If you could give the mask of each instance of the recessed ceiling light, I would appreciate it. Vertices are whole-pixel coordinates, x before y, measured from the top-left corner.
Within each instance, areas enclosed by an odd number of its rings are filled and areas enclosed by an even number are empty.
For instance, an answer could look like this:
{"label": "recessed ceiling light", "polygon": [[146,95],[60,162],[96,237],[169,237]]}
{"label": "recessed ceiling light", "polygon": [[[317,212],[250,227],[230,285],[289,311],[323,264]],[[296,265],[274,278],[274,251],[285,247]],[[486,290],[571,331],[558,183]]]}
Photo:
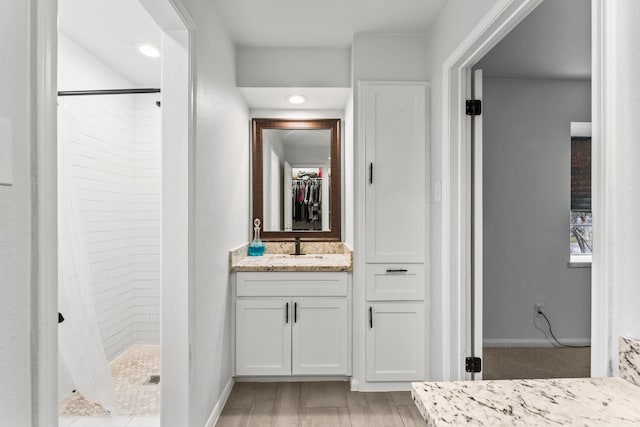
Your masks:
{"label": "recessed ceiling light", "polygon": [[149,57],[156,58],[160,56],[160,51],[155,47],[149,44],[142,44],[138,45],[138,50],[144,55]]}
{"label": "recessed ceiling light", "polygon": [[286,97],[286,99],[287,101],[292,104],[302,104],[306,102],[307,100],[307,98],[305,96],[301,95],[290,95]]}

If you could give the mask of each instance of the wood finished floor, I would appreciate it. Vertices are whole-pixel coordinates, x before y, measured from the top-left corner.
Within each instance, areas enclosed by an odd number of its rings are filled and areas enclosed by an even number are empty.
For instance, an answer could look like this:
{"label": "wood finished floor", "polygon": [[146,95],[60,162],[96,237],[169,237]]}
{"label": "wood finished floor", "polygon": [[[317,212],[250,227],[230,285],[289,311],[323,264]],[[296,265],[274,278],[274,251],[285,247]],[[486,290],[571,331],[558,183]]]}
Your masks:
{"label": "wood finished floor", "polygon": [[352,392],[349,388],[349,382],[288,382],[284,383],[236,383],[215,427],[254,427],[258,426],[283,427],[327,427],[331,426],[344,427],[423,427],[425,423],[411,398],[410,392]]}

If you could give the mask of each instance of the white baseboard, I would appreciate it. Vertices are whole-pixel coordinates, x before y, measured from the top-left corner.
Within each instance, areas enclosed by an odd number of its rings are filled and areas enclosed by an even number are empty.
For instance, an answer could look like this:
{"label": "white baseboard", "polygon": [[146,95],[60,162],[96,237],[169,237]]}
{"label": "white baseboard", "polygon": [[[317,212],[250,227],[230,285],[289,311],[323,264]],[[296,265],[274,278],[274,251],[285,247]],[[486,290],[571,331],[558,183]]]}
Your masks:
{"label": "white baseboard", "polygon": [[228,399],[234,384],[235,383],[233,377],[231,377],[225,386],[218,401],[215,406],[207,422],[205,427],[214,427],[216,424],[226,403]]}
{"label": "white baseboard", "polygon": [[351,391],[359,391],[359,381],[355,379],[352,378],[351,381]]}
{"label": "white baseboard", "polygon": [[411,391],[411,382],[364,382],[357,385],[359,386],[357,391],[362,392],[379,392],[402,391]]}
{"label": "white baseboard", "polygon": [[[549,340],[543,338],[541,339],[487,339],[483,340],[483,346],[486,347],[555,347]],[[592,344],[590,338],[573,338],[571,339],[561,339],[560,341],[562,344],[574,346],[588,346]]]}
{"label": "white baseboard", "polygon": [[234,378],[235,382],[311,382],[334,381],[349,381],[351,377],[339,376],[238,376]]}

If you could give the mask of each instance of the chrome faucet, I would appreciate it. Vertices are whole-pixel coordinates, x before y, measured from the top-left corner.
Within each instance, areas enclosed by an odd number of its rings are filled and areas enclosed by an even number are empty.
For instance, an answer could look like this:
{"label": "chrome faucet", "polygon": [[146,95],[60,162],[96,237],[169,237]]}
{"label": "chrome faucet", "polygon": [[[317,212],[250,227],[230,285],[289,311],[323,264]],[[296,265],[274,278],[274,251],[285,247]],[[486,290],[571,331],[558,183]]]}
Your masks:
{"label": "chrome faucet", "polygon": [[295,239],[295,255],[301,255],[300,241],[300,237],[298,236],[296,236]]}

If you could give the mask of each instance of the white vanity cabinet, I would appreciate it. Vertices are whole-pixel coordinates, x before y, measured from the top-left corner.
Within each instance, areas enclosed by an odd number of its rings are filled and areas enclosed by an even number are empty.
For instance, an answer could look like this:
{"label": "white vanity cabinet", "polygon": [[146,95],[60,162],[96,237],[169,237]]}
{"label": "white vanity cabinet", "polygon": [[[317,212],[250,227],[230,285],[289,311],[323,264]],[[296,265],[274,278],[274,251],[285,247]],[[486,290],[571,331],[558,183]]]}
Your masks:
{"label": "white vanity cabinet", "polygon": [[340,375],[350,375],[350,351],[349,286],[347,273],[337,272],[320,273],[310,272],[237,272],[236,280],[236,376]]}
{"label": "white vanity cabinet", "polygon": [[349,351],[348,310],[346,298],[294,298],[294,322],[292,326],[292,375],[345,375],[349,372],[348,359]]}
{"label": "white vanity cabinet", "polygon": [[365,381],[370,382],[405,382],[425,379],[427,330],[425,321],[428,269],[426,264],[428,211],[427,206],[429,189],[428,180],[428,84],[424,82],[360,82],[361,131],[366,173],[364,187],[364,244],[365,332]]}
{"label": "white vanity cabinet", "polygon": [[381,83],[365,82],[360,84],[364,102],[363,113],[367,181],[365,192],[366,263],[424,263],[425,248],[426,164],[426,148],[427,88],[426,83]]}
{"label": "white vanity cabinet", "polygon": [[289,314],[290,300],[282,298],[249,298],[236,300],[236,372],[240,375],[291,375],[291,323],[287,318]]}
{"label": "white vanity cabinet", "polygon": [[366,338],[366,350],[368,356],[366,362],[366,378],[370,381],[414,381],[424,379],[424,369],[425,365],[424,348],[425,341],[424,334],[424,306],[423,302],[399,303],[383,303],[367,303],[368,320]]}

